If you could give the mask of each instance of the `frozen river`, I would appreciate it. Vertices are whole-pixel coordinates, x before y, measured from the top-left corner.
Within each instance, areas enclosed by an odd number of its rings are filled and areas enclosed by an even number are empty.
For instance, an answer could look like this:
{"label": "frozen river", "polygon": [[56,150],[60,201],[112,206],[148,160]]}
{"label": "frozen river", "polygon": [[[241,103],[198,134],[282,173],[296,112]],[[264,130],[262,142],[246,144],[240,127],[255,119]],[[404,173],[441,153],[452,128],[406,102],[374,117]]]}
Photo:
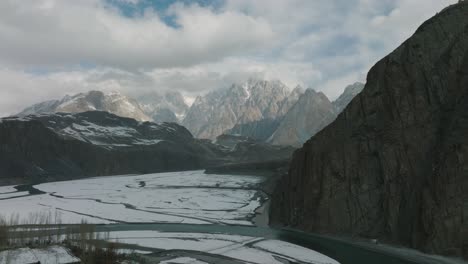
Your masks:
{"label": "frozen river", "polygon": [[[336,264],[335,260],[313,250],[269,237],[268,233],[256,234],[236,234],[228,231],[232,227],[255,227],[254,217],[262,213],[261,207],[269,198],[259,187],[265,178],[254,176],[244,176],[205,174],[201,171],[191,171],[128,176],[99,177],[87,179],[39,184],[28,189],[36,195],[31,195],[24,188],[0,187],[0,201],[1,215],[7,219],[17,218],[33,225],[37,221],[43,221],[45,214],[48,222],[67,224],[74,224],[84,222],[95,224],[104,224],[108,227],[120,226],[111,230],[109,240],[118,242],[147,253],[159,252],[154,258],[163,263],[219,263],[220,259],[233,263],[303,263]],[[121,226],[131,224],[132,226],[151,225],[151,230],[140,228],[132,230]],[[172,231],[162,227],[170,224]],[[197,226],[204,226],[197,231]]]}
{"label": "frozen river", "polygon": [[390,249],[368,244],[358,244],[326,237],[315,236],[293,231],[271,229],[264,225],[266,216],[261,207],[268,201],[268,197],[261,189],[261,185],[265,179],[258,176],[247,176],[204,174],[203,171],[191,171],[140,175],[112,176],[41,184],[33,186],[12,186],[0,187],[0,215],[6,219],[16,219],[25,224],[42,224],[51,223],[74,224],[84,222],[98,224],[96,232],[109,233],[108,241],[117,242],[125,248],[145,254],[157,263],[263,263],[267,264],[296,263],[330,264],[343,263],[448,263],[414,252],[400,252]]}

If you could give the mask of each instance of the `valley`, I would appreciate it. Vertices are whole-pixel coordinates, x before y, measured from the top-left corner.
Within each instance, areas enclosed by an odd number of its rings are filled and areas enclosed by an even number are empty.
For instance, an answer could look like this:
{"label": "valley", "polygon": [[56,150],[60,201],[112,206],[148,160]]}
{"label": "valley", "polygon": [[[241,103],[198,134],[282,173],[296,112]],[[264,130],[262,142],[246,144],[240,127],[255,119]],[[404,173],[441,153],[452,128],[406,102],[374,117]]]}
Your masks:
{"label": "valley", "polygon": [[218,0],[70,0],[0,1],[0,214],[0,264],[437,264],[467,264],[468,249],[468,0],[341,1],[279,0],[264,1]]}
{"label": "valley", "polygon": [[[139,175],[130,175],[99,177],[77,180],[54,182],[20,187],[10,186],[0,187],[1,219],[19,219],[23,229],[12,233],[8,236],[12,239],[22,233],[23,240],[34,234],[46,237],[67,237],[66,228],[84,223],[92,226],[96,237],[93,243],[114,242],[121,252],[133,253],[128,258],[159,263],[257,263],[261,264],[282,263],[294,263],[325,264],[348,263],[347,259],[353,258],[362,263],[411,263],[415,259],[424,263],[439,263],[437,258],[416,252],[399,252],[398,249],[357,240],[307,234],[292,230],[268,228],[268,212],[263,209],[271,198],[262,191],[262,185],[266,180],[265,176],[206,174],[202,171],[188,171]],[[457,263],[452,260],[442,259],[443,263]]]}

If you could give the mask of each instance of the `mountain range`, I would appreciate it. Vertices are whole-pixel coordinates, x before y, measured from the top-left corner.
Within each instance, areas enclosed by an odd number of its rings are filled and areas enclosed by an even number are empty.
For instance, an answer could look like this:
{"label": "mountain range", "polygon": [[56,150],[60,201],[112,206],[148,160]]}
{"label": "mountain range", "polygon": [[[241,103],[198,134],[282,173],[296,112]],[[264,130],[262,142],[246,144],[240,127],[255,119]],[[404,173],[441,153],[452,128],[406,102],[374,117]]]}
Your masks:
{"label": "mountain range", "polygon": [[184,100],[183,96],[178,92],[173,92],[169,91],[162,94],[153,92],[139,96],[137,99],[124,95],[117,91],[108,92],[96,91],[90,91],[86,93],[81,93],[71,96],[68,95],[59,100],[52,100],[39,103],[29,107],[20,112],[15,116],[25,116],[34,114],[61,113],[80,113],[88,111],[105,111],[119,116],[132,118],[138,121],[171,122],[179,123],[184,117],[188,107]]}
{"label": "mountain range", "polygon": [[234,148],[206,140],[197,139],[184,127],[175,123],[163,123],[143,122],[130,118],[125,118],[103,111],[90,111],[81,113],[71,113],[39,114],[22,117],[9,117],[0,119],[0,184],[11,183],[25,183],[72,179],[89,176],[130,174],[203,169],[212,166],[249,161],[288,160],[294,149],[289,147],[278,147],[252,141],[246,142],[239,141]]}
{"label": "mountain range", "polygon": [[344,92],[336,101],[332,102],[322,93],[309,89],[304,89],[299,86],[291,90],[279,81],[251,80],[243,84],[233,84],[229,89],[213,91],[204,96],[199,96],[189,110],[182,124],[188,128],[196,137],[213,139],[222,134],[240,135],[277,145],[284,145],[299,146],[312,136],[334,120],[339,112],[362,90],[364,84],[356,83],[347,87]]}
{"label": "mountain range", "polygon": [[167,92],[163,93],[153,92],[141,95],[134,99],[117,92],[110,92],[92,91],[71,96],[66,96],[60,100],[53,100],[40,103],[27,108],[16,116],[62,112],[67,113],[79,113],[89,111],[104,111],[124,117],[132,118],[138,121],[171,122],[182,124],[196,137],[214,140],[222,134],[238,135],[277,145],[301,146],[306,140],[334,120],[336,116],[346,105],[362,89],[363,84],[357,83],[346,88],[343,94],[333,103],[322,93],[298,86],[292,90],[279,81],[271,81],[251,79],[241,84],[234,84],[226,89],[218,89],[210,92],[203,96],[198,96],[190,107],[186,104],[182,95],[178,92]]}

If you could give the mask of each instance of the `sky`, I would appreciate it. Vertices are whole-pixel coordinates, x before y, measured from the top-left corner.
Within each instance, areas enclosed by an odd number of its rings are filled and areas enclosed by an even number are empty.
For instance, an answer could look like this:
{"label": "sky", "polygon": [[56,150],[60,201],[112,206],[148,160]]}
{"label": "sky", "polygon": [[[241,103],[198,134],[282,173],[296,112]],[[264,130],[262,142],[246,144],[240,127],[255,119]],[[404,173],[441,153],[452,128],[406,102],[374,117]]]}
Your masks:
{"label": "sky", "polygon": [[368,70],[377,62],[413,34],[420,24],[456,0],[166,0],[0,0],[0,117],[13,114],[34,103],[90,90],[120,91],[133,97],[152,91],[177,90],[189,98],[251,78],[280,80],[293,89],[297,85],[322,91],[331,99],[335,99],[347,85],[359,81],[365,81]]}

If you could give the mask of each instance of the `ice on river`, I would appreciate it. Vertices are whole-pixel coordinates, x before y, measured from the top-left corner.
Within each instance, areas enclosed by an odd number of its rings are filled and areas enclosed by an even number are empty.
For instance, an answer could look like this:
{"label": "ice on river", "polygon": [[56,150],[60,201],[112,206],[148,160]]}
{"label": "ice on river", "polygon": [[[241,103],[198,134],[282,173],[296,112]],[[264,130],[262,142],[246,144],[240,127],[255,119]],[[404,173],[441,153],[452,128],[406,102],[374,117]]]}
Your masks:
{"label": "ice on river", "polygon": [[[256,185],[262,182],[264,178],[252,176],[208,175],[199,171],[150,174],[134,176],[111,176],[60,182],[47,183],[33,186],[46,194],[14,198],[18,193],[1,194],[0,198],[5,197],[14,199],[0,200],[1,214],[8,219],[12,214],[20,214],[19,219],[26,218],[31,214],[43,212],[60,215],[61,223],[80,223],[83,219],[90,223],[175,223],[198,224],[222,224],[251,225],[250,218],[254,216],[256,210],[261,204],[260,192],[256,189]],[[10,187],[2,187],[4,192],[14,190]]]}
{"label": "ice on river", "polygon": [[[183,250],[189,252],[199,251],[207,254],[226,257],[245,263],[270,264],[278,264],[290,262],[295,263],[326,264],[339,264],[338,262],[318,252],[283,241],[267,239],[260,237],[221,234],[187,233],[161,232],[149,230],[147,231],[125,231],[111,232],[110,237],[111,241],[127,244],[136,245],[147,248],[152,248],[156,252],[163,250]],[[185,257],[174,256],[173,260],[164,263],[186,263],[184,262],[175,262],[175,260],[182,261],[189,259],[196,261],[201,261]]]}

